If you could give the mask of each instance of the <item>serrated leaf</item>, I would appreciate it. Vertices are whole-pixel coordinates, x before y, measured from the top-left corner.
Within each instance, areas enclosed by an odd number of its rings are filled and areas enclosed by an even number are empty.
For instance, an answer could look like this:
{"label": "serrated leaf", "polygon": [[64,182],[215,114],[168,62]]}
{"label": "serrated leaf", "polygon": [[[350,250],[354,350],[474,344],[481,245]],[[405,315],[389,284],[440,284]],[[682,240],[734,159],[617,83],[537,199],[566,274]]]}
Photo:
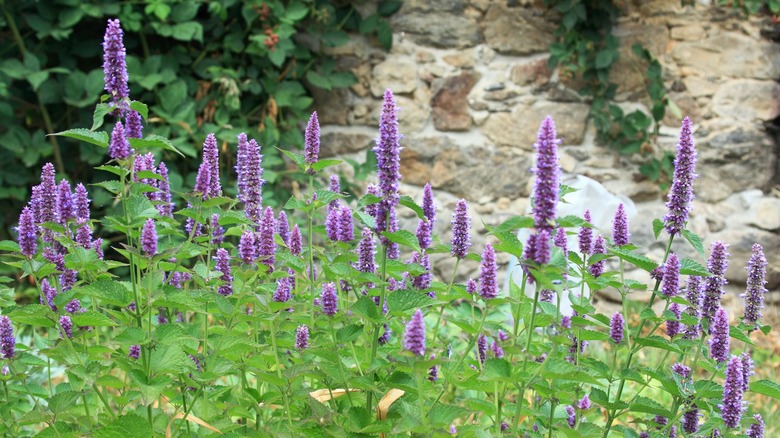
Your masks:
{"label": "serrated leaf", "polygon": [[334,159],[322,159],[319,160],[311,166],[314,171],[318,172],[326,168],[338,165],[344,162],[342,160]]}
{"label": "serrated leaf", "polygon": [[691,259],[685,258],[680,260],[680,274],[683,275],[700,276],[705,277],[712,276],[707,269],[699,263]]}
{"label": "serrated leaf", "polygon": [[62,136],[72,138],[92,144],[105,148],[108,148],[108,134],[102,131],[96,132],[81,128],[78,128],[51,134],[48,135]]}
{"label": "serrated leaf", "polygon": [[185,155],[177,149],[169,139],[156,135],[151,135],[141,139],[137,138],[129,138],[128,141],[131,146],[136,149],[142,149],[146,148],[153,149],[158,148],[174,152],[178,154],[182,157]]}
{"label": "serrated leaf", "polygon": [[8,240],[5,240],[0,242],[0,251],[4,251],[13,252],[17,253],[20,252],[20,248],[18,244],[16,242]]}
{"label": "serrated leaf", "polygon": [[95,186],[103,188],[113,194],[118,194],[122,190],[122,186],[120,181],[112,180],[108,180],[110,181],[105,181],[97,183],[91,184],[91,186]]}
{"label": "serrated leaf", "polygon": [[337,331],[336,336],[337,340],[344,343],[351,342],[357,339],[363,332],[364,325],[354,324],[342,328]]}
{"label": "serrated leaf", "polygon": [[676,353],[682,353],[683,351],[676,345],[670,341],[666,339],[659,336],[650,336],[648,337],[639,337],[633,340],[639,345],[650,347],[657,348]]}
{"label": "serrated leaf", "polygon": [[44,306],[39,304],[31,304],[29,305],[17,307],[4,315],[8,316],[15,324],[22,325],[28,325],[42,327],[53,327],[57,324],[48,316],[52,314],[48,306]]}
{"label": "serrated leaf", "polygon": [[609,249],[609,253],[610,252],[615,255],[621,259],[626,261],[640,268],[649,272],[655,269],[658,265],[653,261],[645,256],[641,255],[619,248],[613,248],[615,247]]}
{"label": "serrated leaf", "polygon": [[733,326],[729,326],[730,337],[741,341],[751,345],[755,345],[755,343],[738,327]]}
{"label": "serrated leaf", "polygon": [[751,382],[749,386],[751,392],[753,392],[771,397],[780,400],[780,384],[766,379],[762,379],[754,382]]}
{"label": "serrated leaf", "polygon": [[587,329],[580,329],[576,332],[579,333],[578,339],[583,340],[589,340],[587,341],[594,340],[605,341],[609,339],[609,335],[605,333],[593,330]]}
{"label": "serrated leaf", "polygon": [[664,228],[664,222],[657,218],[653,220],[652,225],[655,238],[657,240],[661,232]]}
{"label": "serrated leaf", "polygon": [[455,419],[465,417],[471,413],[471,411],[465,408],[458,406],[448,405],[439,403],[428,412],[428,417],[435,427],[436,426],[442,427],[452,424]]}
{"label": "serrated leaf", "polygon": [[704,256],[704,249],[703,242],[700,236],[693,232],[684,228],[681,233],[683,236],[692,246],[700,255]]}
{"label": "serrated leaf", "polygon": [[508,361],[503,359],[491,358],[485,361],[483,368],[482,375],[480,376],[480,380],[496,380],[501,381],[510,379],[511,373],[511,367]]}
{"label": "serrated leaf", "polygon": [[278,148],[277,149],[293,161],[301,170],[305,170],[306,166],[304,155]]}
{"label": "serrated leaf", "polygon": [[91,326],[95,327],[100,326],[115,326],[118,324],[105,315],[94,311],[89,311],[82,313],[77,313],[72,315],[71,318],[75,326]]}
{"label": "serrated leaf", "polygon": [[534,225],[534,220],[532,217],[524,216],[515,216],[510,218],[499,225],[495,227],[490,230],[490,234],[494,234],[503,232],[507,232],[522,228],[532,228]]}
{"label": "serrated leaf", "polygon": [[355,212],[355,213],[362,223],[366,225],[367,227],[372,229],[376,228],[376,222],[374,217],[362,211]]}
{"label": "serrated leaf", "polygon": [[634,401],[630,405],[628,409],[635,412],[639,412],[651,414],[658,415],[665,417],[670,417],[671,415],[670,411],[655,401],[646,397],[642,396],[637,396]]}
{"label": "serrated leaf", "polygon": [[106,279],[101,279],[85,286],[72,289],[76,293],[98,299],[100,304],[104,305],[107,304],[122,307],[129,305],[132,301],[132,297],[130,291],[121,283],[114,280]]}
{"label": "serrated leaf", "polygon": [[185,371],[192,362],[185,354],[182,349],[181,345],[177,344],[172,344],[164,346],[159,346],[152,351],[150,366],[154,373],[159,374],[170,372],[180,372]]}
{"label": "serrated leaf", "polygon": [[391,292],[386,298],[389,310],[395,314],[403,313],[411,309],[421,308],[431,304],[432,300],[426,293],[406,289]]}
{"label": "serrated leaf", "polygon": [[382,201],[382,198],[378,196],[370,194],[367,194],[360,198],[357,205],[358,209],[363,209],[364,207],[378,203]]}
{"label": "serrated leaf", "polygon": [[417,215],[418,219],[423,219],[425,218],[423,210],[410,196],[404,195],[399,198],[399,204],[404,206],[414,211]]}
{"label": "serrated leaf", "polygon": [[93,114],[93,124],[90,130],[94,131],[103,125],[105,116],[110,112],[111,112],[112,106],[108,104],[104,103],[99,103],[101,104],[97,104],[95,110]]}
{"label": "serrated leaf", "polygon": [[131,101],[129,106],[133,110],[139,113],[144,120],[148,120],[148,106],[145,104],[139,101]]}
{"label": "serrated leaf", "polygon": [[51,411],[55,414],[58,414],[74,407],[77,401],[81,395],[81,393],[74,391],[63,391],[56,394],[49,399],[48,406]]}
{"label": "serrated leaf", "polygon": [[592,376],[583,371],[580,370],[572,364],[560,359],[554,358],[556,359],[548,359],[545,363],[541,371],[541,375],[549,379],[556,379],[573,381],[592,384],[600,386],[600,382]]}
{"label": "serrated leaf", "polygon": [[144,418],[132,413],[118,418],[110,422],[103,427],[95,431],[94,438],[147,438],[153,436],[154,434],[148,421]]}
{"label": "serrated leaf", "polygon": [[409,231],[405,230],[399,230],[391,233],[383,232],[382,235],[386,237],[389,241],[397,243],[400,245],[405,246],[419,253],[421,250],[419,246],[419,242],[417,238],[414,234]]}

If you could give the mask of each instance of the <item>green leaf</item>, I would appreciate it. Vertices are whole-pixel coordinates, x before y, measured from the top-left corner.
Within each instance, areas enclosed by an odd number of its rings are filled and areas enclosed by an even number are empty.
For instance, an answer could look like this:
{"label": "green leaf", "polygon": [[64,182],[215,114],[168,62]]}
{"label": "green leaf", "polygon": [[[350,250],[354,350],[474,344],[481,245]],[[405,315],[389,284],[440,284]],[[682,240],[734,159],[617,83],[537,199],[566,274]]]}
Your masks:
{"label": "green leaf", "polygon": [[689,275],[707,277],[711,275],[707,269],[699,263],[691,259],[684,258],[680,260],[680,275]]}
{"label": "green leaf", "polygon": [[780,384],[772,381],[763,379],[750,383],[749,387],[751,392],[753,392],[771,397],[780,400]]}
{"label": "green leaf", "polygon": [[339,342],[347,343],[355,340],[362,334],[364,327],[363,325],[354,324],[342,328],[337,331],[336,336]]}
{"label": "green leaf", "polygon": [[77,128],[48,135],[62,136],[72,138],[79,140],[105,148],[108,148],[108,134],[105,132],[96,132],[81,128]]}
{"label": "green leaf", "polygon": [[661,232],[664,228],[664,222],[657,218],[653,220],[652,225],[655,238],[657,240]]}
{"label": "green leaf", "polygon": [[410,248],[419,253],[421,251],[418,240],[416,235],[406,230],[399,230],[391,233],[385,232],[382,233],[389,241],[397,243],[400,245]]}
{"label": "green leaf", "polygon": [[182,372],[188,369],[188,365],[193,363],[184,353],[180,344],[173,344],[160,346],[152,351],[150,366],[154,373],[159,374],[170,372]]}
{"label": "green leaf", "polygon": [[107,304],[121,307],[125,307],[132,302],[132,296],[130,291],[121,283],[117,281],[108,279],[101,279],[82,287],[72,289],[78,294],[91,297],[99,300],[99,304],[103,305]]}
{"label": "green leaf", "polygon": [[20,252],[20,248],[18,244],[16,242],[8,240],[5,240],[0,242],[0,251],[4,251],[13,252],[17,253]]}
{"label": "green leaf", "polygon": [[388,17],[394,14],[400,9],[403,4],[403,2],[399,0],[385,0],[380,2],[377,8],[377,12],[380,16],[384,17]]}
{"label": "green leaf", "polygon": [[284,16],[287,20],[294,22],[299,21],[307,15],[309,11],[306,5],[300,2],[295,2],[287,6]]}
{"label": "green leaf", "polygon": [[434,426],[443,427],[452,424],[455,419],[465,417],[469,415],[471,411],[465,408],[458,406],[442,404],[443,403],[437,403],[428,413],[428,418]]}
{"label": "green leaf", "polygon": [[377,24],[377,37],[380,44],[383,48],[388,51],[392,48],[393,40],[393,36],[392,29],[389,22],[385,19],[380,19]]}
{"label": "green leaf", "polygon": [[755,345],[755,343],[738,327],[733,326],[729,326],[729,331],[730,337],[741,341],[751,345]]}
{"label": "green leaf", "polygon": [[319,160],[311,166],[313,171],[318,172],[328,167],[329,167],[341,164],[344,161],[336,159],[323,159]]}
{"label": "green leaf", "polygon": [[417,215],[418,219],[423,219],[425,218],[423,210],[410,196],[404,195],[399,198],[399,204],[404,206],[414,211]]}
{"label": "green leaf", "polygon": [[373,229],[376,228],[376,222],[374,217],[362,211],[358,211],[355,213],[360,220],[369,228]]}
{"label": "green leaf", "polygon": [[148,106],[145,104],[141,102],[137,101],[131,101],[129,106],[133,110],[139,113],[144,120],[148,120]]}
{"label": "green leaf", "polygon": [[612,63],[616,52],[608,49],[605,49],[598,52],[596,56],[595,64],[596,68],[605,68],[609,67]]}
{"label": "green leaf", "polygon": [[579,370],[573,365],[561,359],[551,358],[546,361],[542,369],[541,374],[544,377],[550,379],[556,379],[573,381],[600,386],[600,382],[592,376],[584,371]]}
{"label": "green leaf", "polygon": [[75,407],[76,403],[81,396],[81,392],[71,391],[63,391],[56,394],[49,400],[48,405],[49,409],[55,414],[58,414],[67,410]]}
{"label": "green leaf", "polygon": [[93,327],[102,326],[116,326],[117,324],[107,316],[97,312],[93,311],[89,311],[82,313],[77,313],[72,315],[71,318],[73,322],[76,326],[95,326]]}
{"label": "green leaf", "polygon": [[534,225],[534,220],[532,217],[524,216],[514,216],[505,221],[499,225],[490,229],[490,234],[494,234],[504,232],[509,232],[517,229],[524,228],[532,228]]}
{"label": "green leaf", "polygon": [[666,339],[659,336],[655,336],[644,337],[640,337],[633,339],[638,345],[649,347],[657,348],[676,353],[681,353],[683,352],[677,345]]}
{"label": "green leaf", "polygon": [[111,105],[105,103],[97,104],[95,110],[93,114],[93,124],[90,130],[94,131],[103,125],[105,116],[111,111],[112,107]]}
{"label": "green leaf", "polygon": [[313,70],[309,70],[306,74],[306,78],[309,83],[316,87],[327,90],[331,90],[332,87],[329,78]]}
{"label": "green leaf", "polygon": [[146,419],[132,413],[118,418],[110,422],[103,427],[95,431],[94,438],[147,438],[153,436],[154,434],[150,425]]}
{"label": "green leaf", "polygon": [[628,408],[632,411],[658,415],[665,417],[670,417],[671,415],[670,411],[662,406],[657,402],[649,398],[642,396],[637,396]]}
{"label": "green leaf", "polygon": [[587,329],[579,329],[578,331],[580,340],[593,340],[606,341],[609,339],[609,335],[605,333],[593,330]]}
{"label": "green leaf", "polygon": [[508,381],[511,375],[511,367],[508,361],[503,359],[491,358],[485,361],[482,375],[480,376],[480,380],[501,381]]}
{"label": "green leaf", "polygon": [[192,21],[190,22],[180,23],[173,26],[172,31],[172,37],[180,41],[189,41],[193,40],[202,42],[203,38],[203,26],[197,22]]}
{"label": "green leaf", "polygon": [[110,181],[105,181],[93,184],[90,185],[94,186],[101,187],[113,194],[118,194],[122,189],[122,185],[120,181],[114,180],[108,180]]}
{"label": "green leaf", "polygon": [[608,251],[622,259],[636,266],[649,272],[653,270],[658,266],[655,262],[648,258],[642,255],[636,254],[627,250],[612,247]]}
{"label": "green leaf", "polygon": [[169,139],[156,135],[150,135],[143,139],[133,138],[128,139],[131,146],[136,149],[151,148],[149,149],[158,148],[177,153],[182,157],[185,155],[177,149]]}
{"label": "green leaf", "polygon": [[412,290],[403,289],[401,290],[394,291],[386,297],[389,310],[395,314],[399,314],[407,311],[411,309],[421,308],[431,304],[432,300],[426,293]]}
{"label": "green leaf", "polygon": [[700,236],[693,232],[684,228],[681,233],[683,236],[692,246],[700,255],[704,256],[704,249],[703,242]]}
{"label": "green leaf", "polygon": [[39,304],[31,304],[29,305],[17,307],[5,314],[16,324],[21,325],[29,325],[39,327],[53,327],[57,324],[50,318],[52,314],[48,306],[44,306]]}
{"label": "green leaf", "polygon": [[277,149],[289,158],[302,170],[306,170],[306,165],[304,155],[300,154],[294,152],[281,149],[277,147]]}

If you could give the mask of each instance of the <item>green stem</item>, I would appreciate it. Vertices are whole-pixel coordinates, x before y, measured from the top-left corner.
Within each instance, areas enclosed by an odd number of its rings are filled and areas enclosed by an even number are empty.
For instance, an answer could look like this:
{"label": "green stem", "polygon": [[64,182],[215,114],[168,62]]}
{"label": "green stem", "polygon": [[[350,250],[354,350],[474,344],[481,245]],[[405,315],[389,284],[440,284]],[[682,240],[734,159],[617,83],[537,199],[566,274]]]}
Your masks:
{"label": "green stem", "polygon": [[82,394],[82,400],[84,404],[85,413],[87,418],[90,425],[90,429],[94,432],[94,424],[89,410],[88,403],[86,398],[86,394]]}
{"label": "green stem", "polygon": [[104,406],[105,406],[107,411],[108,411],[112,418],[117,418],[115,413],[114,412],[111,408],[103,393],[101,392],[100,391],[96,384],[93,383],[92,387],[93,389],[98,395]]}
{"label": "green stem", "polygon": [[[281,369],[281,364],[279,358],[275,334],[275,329],[276,325],[273,320],[270,325],[271,337],[272,345],[274,356],[277,374],[279,379],[284,379]],[[282,396],[289,427],[292,428],[292,421],[288,398],[286,388],[280,388],[282,391]]]}
{"label": "green stem", "polygon": [[[384,309],[384,305],[386,292],[386,286],[384,283],[386,276],[387,254],[387,245],[383,245],[380,273],[380,278],[383,282],[380,288],[380,309]],[[370,381],[374,382],[376,375],[376,370],[373,369],[373,363],[376,357],[378,345],[379,332],[382,324],[376,323],[374,325],[374,332],[372,340],[372,346],[369,367],[371,370],[371,377]],[[367,402],[366,404],[368,411],[372,411],[372,398],[373,394],[372,391],[367,391]]]}
{"label": "green stem", "polygon": [[[458,267],[461,260],[460,258],[456,258],[456,262],[447,288],[446,295],[449,295],[450,292],[454,283],[455,278],[457,273]],[[435,337],[438,333],[438,329],[440,322],[443,318],[443,314],[445,310],[445,306],[442,304],[439,315],[437,319],[432,332]],[[472,315],[472,321],[473,319],[473,313]]]}

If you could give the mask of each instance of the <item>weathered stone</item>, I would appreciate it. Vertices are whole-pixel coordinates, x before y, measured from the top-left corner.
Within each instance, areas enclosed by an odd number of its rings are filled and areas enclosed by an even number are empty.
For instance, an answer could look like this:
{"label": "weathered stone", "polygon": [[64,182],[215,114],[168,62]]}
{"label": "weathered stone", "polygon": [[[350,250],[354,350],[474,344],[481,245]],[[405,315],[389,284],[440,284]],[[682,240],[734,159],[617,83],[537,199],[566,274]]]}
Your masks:
{"label": "weathered stone", "polygon": [[481,42],[481,36],[478,24],[475,18],[464,13],[466,9],[466,2],[459,0],[410,0],[404,2],[403,7],[390,19],[394,31],[405,32],[409,38],[421,45],[449,48],[460,48],[473,47]]}
{"label": "weathered stone", "polygon": [[753,203],[748,214],[749,219],[751,224],[765,230],[772,231],[780,229],[780,199],[773,197],[766,197],[760,199]]}
{"label": "weathered stone", "polygon": [[671,28],[671,38],[677,40],[692,41],[696,41],[706,37],[707,34],[704,26],[694,23],[694,24],[683,26],[677,26]]}
{"label": "weathered stone", "polygon": [[399,124],[399,130],[406,135],[414,134],[421,131],[428,120],[430,109],[425,103],[421,102],[417,99],[412,99],[402,96],[395,96],[397,104],[399,108],[398,116]]}
{"label": "weathered stone", "polygon": [[373,136],[363,132],[350,132],[339,127],[334,129],[333,127],[323,126],[321,134],[321,146],[320,157],[327,157],[336,155],[352,153],[366,150],[373,146]]}
{"label": "weathered stone", "polygon": [[311,92],[314,100],[313,107],[318,113],[318,118],[321,125],[335,124],[336,125],[346,125],[348,122],[348,113],[350,105],[352,99],[346,89],[338,89],[326,90],[319,88],[312,87]]}
{"label": "weathered stone", "polygon": [[548,58],[543,58],[533,61],[514,65],[511,68],[509,77],[512,82],[520,86],[532,84],[537,85],[542,85],[548,83],[553,72],[548,67]]}
{"label": "weathered stone", "polygon": [[701,97],[712,96],[718,90],[719,86],[716,79],[711,77],[706,78],[699,76],[689,76],[683,79],[688,94],[693,97]]}
{"label": "weathered stone", "polygon": [[483,131],[495,144],[522,148],[531,152],[537,135],[538,127],[546,115],[551,115],[555,121],[558,134],[564,144],[570,145],[581,144],[584,137],[589,106],[584,104],[565,104],[546,102],[539,102],[531,106],[517,106],[511,113],[507,112],[491,114],[485,123]]}
{"label": "weathered stone", "polygon": [[553,33],[556,26],[550,21],[546,20],[544,14],[546,9],[533,7],[507,7],[505,2],[496,2],[491,5],[482,21],[484,28],[484,33],[487,45],[502,54],[515,55],[525,55],[535,53],[546,52],[554,39]]}
{"label": "weathered stone", "polygon": [[390,58],[375,66],[373,70],[373,80],[370,86],[372,94],[376,97],[381,97],[387,88],[393,89],[394,94],[403,94],[413,92],[417,87],[417,69],[415,64],[410,60],[402,58]]}
{"label": "weathered stone", "polygon": [[440,83],[438,91],[434,94],[431,104],[433,112],[433,121],[436,129],[442,131],[465,131],[469,129],[472,121],[468,111],[467,96],[480,77],[479,73],[469,72],[464,72],[459,75],[447,78]]}
{"label": "weathered stone", "polygon": [[443,61],[455,67],[461,68],[465,68],[469,69],[474,67],[474,49],[468,49],[466,50],[461,50],[451,54],[442,57]]}
{"label": "weathered stone", "polygon": [[721,232],[711,237],[715,240],[720,240],[730,245],[728,249],[730,255],[729,266],[725,276],[729,281],[741,284],[745,283],[747,276],[745,268],[752,253],[752,245],[759,242],[762,246],[766,257],[769,263],[767,267],[767,287],[771,289],[780,286],[780,235],[759,229],[747,227],[733,228],[728,227]]}
{"label": "weathered stone", "polygon": [[769,120],[775,118],[780,112],[778,105],[778,99],[780,95],[780,84],[774,81],[760,81],[748,79],[731,81],[721,86],[713,97],[713,111],[722,117],[748,122]]}
{"label": "weathered stone", "polygon": [[671,52],[674,59],[679,65],[693,68],[703,74],[711,74],[716,71],[721,76],[774,80],[780,75],[780,51],[776,44],[751,38],[735,32],[717,32],[707,39],[691,42],[680,42],[675,44]]}
{"label": "weathered stone", "polygon": [[[686,93],[680,93],[672,92],[667,95],[669,99],[675,103],[679,109],[682,117],[689,117],[693,120],[700,120],[700,107],[695,99]],[[664,118],[662,120],[663,123],[669,126],[680,126],[682,121],[680,117],[679,117],[667,108]]]}

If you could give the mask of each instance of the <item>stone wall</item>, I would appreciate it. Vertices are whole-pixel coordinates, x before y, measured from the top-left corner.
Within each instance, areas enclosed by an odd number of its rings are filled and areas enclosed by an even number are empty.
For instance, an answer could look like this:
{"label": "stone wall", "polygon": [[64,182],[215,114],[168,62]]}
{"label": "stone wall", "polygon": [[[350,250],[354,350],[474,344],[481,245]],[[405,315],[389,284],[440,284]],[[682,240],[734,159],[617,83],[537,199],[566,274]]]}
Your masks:
{"label": "stone wall", "polygon": [[[588,122],[589,104],[580,98],[575,87],[546,66],[557,18],[540,1],[442,0],[408,0],[392,20],[395,45],[389,54],[358,35],[349,45],[336,49],[340,66],[355,73],[360,81],[349,89],[317,94],[314,104],[322,123],[322,154],[363,156],[376,134],[383,90],[393,89],[401,110],[403,192],[419,199],[420,187],[430,180],[439,203],[437,233],[449,241],[449,222],[455,201],[462,196],[470,202],[476,229],[482,230],[481,222],[496,225],[509,217],[526,212],[531,186],[534,138],[540,122],[548,113],[554,117],[563,143],[560,163],[565,174],[583,174],[600,182],[614,193],[632,198],[638,209],[631,226],[634,239],[644,246],[653,242],[650,221],[665,214],[664,196],[657,184],[644,178],[637,169],[644,159],[639,156],[620,156],[607,147],[594,144],[594,129]],[[643,66],[629,51],[634,42],[642,42],[662,63],[669,98],[693,121],[699,159],[695,204],[689,226],[709,243],[717,239],[730,243],[731,261],[728,276],[736,291],[743,287],[746,263],[753,242],[762,242],[770,262],[770,290],[780,287],[780,201],[776,194],[777,147],[765,124],[779,115],[780,46],[761,37],[762,18],[746,18],[731,9],[700,4],[682,7],[679,0],[629,1],[614,32],[622,41],[621,61],[613,68],[612,80],[619,84],[618,99],[627,110],[646,109]],[[656,153],[674,150],[681,119],[668,112],[658,137],[650,147]],[[452,269],[452,261],[441,257],[434,266],[447,279]],[[656,259],[663,255],[663,243],[654,243],[651,248]],[[687,256],[696,256],[685,244],[676,247]],[[484,239],[475,237],[475,252],[481,251]]]}

